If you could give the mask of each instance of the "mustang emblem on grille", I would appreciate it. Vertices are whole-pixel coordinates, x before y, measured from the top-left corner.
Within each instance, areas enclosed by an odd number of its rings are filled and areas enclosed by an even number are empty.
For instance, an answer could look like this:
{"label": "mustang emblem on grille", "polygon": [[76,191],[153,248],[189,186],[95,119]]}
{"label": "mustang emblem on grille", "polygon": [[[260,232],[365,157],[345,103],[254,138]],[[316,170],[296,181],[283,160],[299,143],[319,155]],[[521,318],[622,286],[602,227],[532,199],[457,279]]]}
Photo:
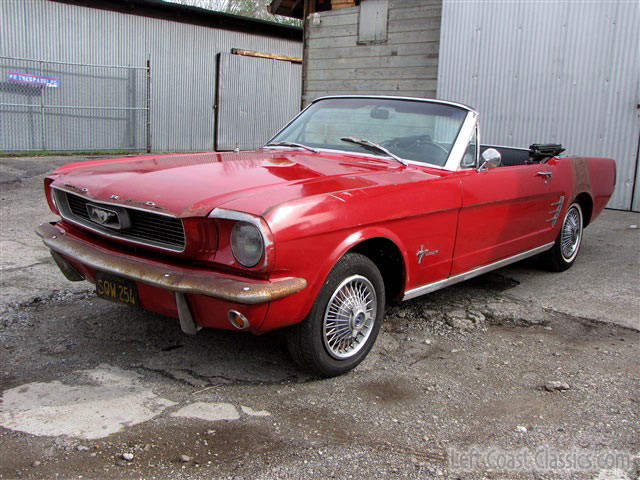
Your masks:
{"label": "mustang emblem on grille", "polygon": [[126,210],[118,207],[108,208],[88,203],[86,206],[91,221],[100,225],[113,229],[120,230],[130,227],[130,220]]}
{"label": "mustang emblem on grille", "polygon": [[107,211],[99,209],[98,209],[94,207],[93,212],[96,218],[97,222],[101,224],[105,224],[108,223],[109,219],[118,216],[112,212]]}

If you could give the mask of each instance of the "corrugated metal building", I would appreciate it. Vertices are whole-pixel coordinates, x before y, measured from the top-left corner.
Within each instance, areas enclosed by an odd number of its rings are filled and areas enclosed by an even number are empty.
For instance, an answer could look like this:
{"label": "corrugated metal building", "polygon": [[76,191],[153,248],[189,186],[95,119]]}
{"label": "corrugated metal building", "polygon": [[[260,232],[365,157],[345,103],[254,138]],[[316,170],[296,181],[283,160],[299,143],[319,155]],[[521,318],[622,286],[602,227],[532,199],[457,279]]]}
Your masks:
{"label": "corrugated metal building", "polygon": [[443,5],[437,94],[438,98],[455,100],[474,106],[481,113],[482,143],[528,147],[532,143],[561,143],[567,148],[566,154],[613,157],[617,164],[617,181],[615,191],[608,205],[611,208],[640,211],[640,173],[638,167],[638,154],[640,130],[640,2],[612,1],[577,2],[569,1],[545,2],[466,2],[444,1]]}
{"label": "corrugated metal building", "polygon": [[[0,8],[0,71],[0,150],[84,150],[128,148],[142,150],[146,146],[147,64],[149,59],[151,76],[149,113],[151,148],[155,151],[201,151],[214,149],[216,135],[221,136],[218,146],[247,148],[258,145],[296,114],[300,105],[300,65],[274,60],[230,55],[233,48],[272,53],[292,57],[302,57],[302,29],[152,0],[86,0],[82,2],[38,0],[1,0]],[[16,84],[15,72],[56,79],[60,85],[55,88],[43,88],[23,80]],[[231,104],[240,99],[244,104],[243,116],[234,115],[233,109],[227,109],[227,117],[216,111],[217,101]],[[233,76],[219,71],[218,63],[233,66]],[[223,96],[216,77],[222,73],[227,80]],[[251,134],[240,137],[238,133],[250,124],[254,125]],[[15,58],[64,63],[29,62]],[[235,57],[223,62],[219,56]]]}
{"label": "corrugated metal building", "polygon": [[617,162],[618,173],[615,193],[609,204],[610,208],[640,211],[640,175],[638,165],[640,130],[640,1],[547,2],[462,1],[362,0],[355,7],[343,8],[327,0],[305,0],[304,4],[290,0],[273,0],[272,11],[299,18],[305,17],[305,42],[303,76],[303,99],[307,102],[321,95],[348,93],[389,94],[439,98],[458,101],[475,107],[481,113],[482,143],[527,147],[533,143],[562,143],[567,149],[566,154],[614,157]]}

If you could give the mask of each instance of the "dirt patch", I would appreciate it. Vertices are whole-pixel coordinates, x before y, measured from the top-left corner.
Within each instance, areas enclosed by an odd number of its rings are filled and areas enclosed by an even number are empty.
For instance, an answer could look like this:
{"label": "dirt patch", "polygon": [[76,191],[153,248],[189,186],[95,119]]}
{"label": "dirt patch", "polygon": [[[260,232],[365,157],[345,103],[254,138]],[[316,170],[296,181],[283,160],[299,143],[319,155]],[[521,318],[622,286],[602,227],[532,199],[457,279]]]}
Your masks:
{"label": "dirt patch", "polygon": [[376,381],[365,383],[363,387],[369,397],[384,403],[392,403],[408,401],[415,398],[416,394],[401,384],[389,379]]}

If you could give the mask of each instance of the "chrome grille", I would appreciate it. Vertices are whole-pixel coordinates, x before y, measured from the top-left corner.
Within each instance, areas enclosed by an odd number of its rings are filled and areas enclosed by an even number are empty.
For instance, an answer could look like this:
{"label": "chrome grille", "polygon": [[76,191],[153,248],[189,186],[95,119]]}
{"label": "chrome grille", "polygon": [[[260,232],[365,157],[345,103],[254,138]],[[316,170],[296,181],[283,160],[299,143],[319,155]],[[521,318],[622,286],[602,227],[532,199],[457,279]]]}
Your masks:
{"label": "chrome grille", "polygon": [[57,205],[63,217],[97,232],[113,237],[120,238],[142,244],[181,252],[185,247],[185,236],[182,221],[178,218],[156,213],[120,206],[126,209],[131,221],[131,227],[121,230],[112,229],[94,222],[90,218],[87,208],[88,203],[109,208],[110,205],[99,202],[95,202],[78,195],[55,189],[54,192]]}

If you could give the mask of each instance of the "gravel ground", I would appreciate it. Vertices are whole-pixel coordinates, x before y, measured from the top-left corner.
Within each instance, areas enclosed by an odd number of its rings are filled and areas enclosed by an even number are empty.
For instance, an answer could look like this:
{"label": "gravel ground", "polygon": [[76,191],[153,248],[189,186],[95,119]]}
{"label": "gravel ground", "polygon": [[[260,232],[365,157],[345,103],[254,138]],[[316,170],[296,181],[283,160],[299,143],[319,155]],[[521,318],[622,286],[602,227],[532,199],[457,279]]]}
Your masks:
{"label": "gravel ground", "polygon": [[[34,218],[48,219],[44,206],[24,199],[37,198],[42,167],[17,168],[15,159],[4,165],[2,189],[2,305],[0,309],[0,390],[4,393],[0,413],[0,478],[190,478],[287,478],[604,479],[640,479],[640,335],[639,331],[566,313],[566,309],[514,295],[527,282],[549,274],[538,270],[534,260],[517,266],[518,276],[505,269],[409,302],[390,305],[377,344],[365,362],[348,375],[323,381],[300,373],[289,359],[279,332],[258,337],[239,332],[203,331],[193,337],[183,335],[177,321],[96,299],[85,284],[66,283],[28,232]],[[622,296],[618,309],[630,318],[638,318],[637,302]],[[572,469],[562,467],[574,458],[605,463]],[[638,255],[633,264],[620,266],[625,275],[638,275]],[[607,464],[607,453],[617,454],[617,465]],[[62,160],[48,159],[48,166]]]}

